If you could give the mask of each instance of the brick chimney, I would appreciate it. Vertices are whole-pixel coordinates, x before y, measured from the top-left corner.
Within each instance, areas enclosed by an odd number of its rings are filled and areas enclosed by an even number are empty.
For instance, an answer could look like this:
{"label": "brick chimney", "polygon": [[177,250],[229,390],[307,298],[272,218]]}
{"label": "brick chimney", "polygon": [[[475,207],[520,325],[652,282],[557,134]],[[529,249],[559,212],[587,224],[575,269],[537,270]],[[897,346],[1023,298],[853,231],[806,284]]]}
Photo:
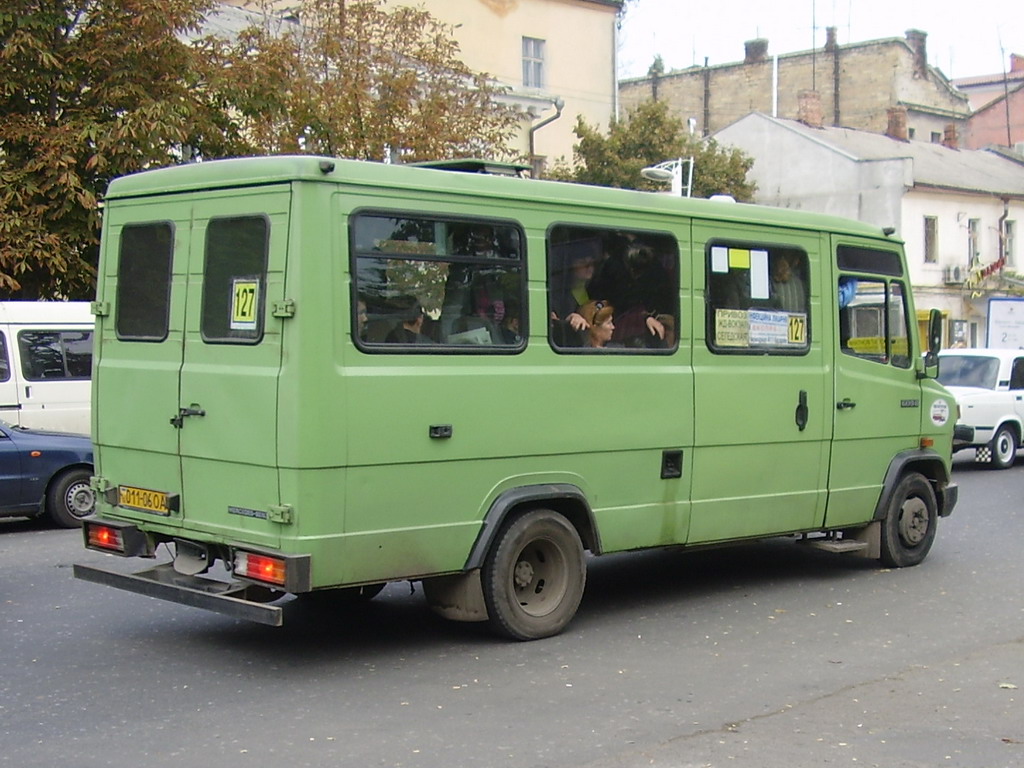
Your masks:
{"label": "brick chimney", "polygon": [[913,53],[914,77],[927,78],[928,70],[926,43],[927,33],[923,31],[914,29],[906,30],[906,40]]}
{"label": "brick chimney", "polygon": [[887,109],[887,124],[886,135],[894,139],[904,141],[908,141],[907,119],[907,110],[905,106],[899,105]]}
{"label": "brick chimney", "polygon": [[744,63],[747,64],[762,62],[766,60],[768,55],[768,40],[764,38],[758,38],[744,42],[745,50],[745,56]]}
{"label": "brick chimney", "polygon": [[945,147],[952,149],[958,149],[958,141],[956,125],[954,124],[947,124],[944,128],[942,144]]}
{"label": "brick chimney", "polygon": [[1024,56],[1017,54],[1011,54],[1010,59],[1010,72],[1020,72],[1024,71]]}
{"label": "brick chimney", "polygon": [[810,127],[819,128],[823,128],[823,117],[820,93],[815,90],[800,90],[798,93],[798,101],[797,120]]}
{"label": "brick chimney", "polygon": [[837,27],[831,26],[826,28],[826,39],[825,50],[828,52],[835,52],[838,46],[837,37]]}

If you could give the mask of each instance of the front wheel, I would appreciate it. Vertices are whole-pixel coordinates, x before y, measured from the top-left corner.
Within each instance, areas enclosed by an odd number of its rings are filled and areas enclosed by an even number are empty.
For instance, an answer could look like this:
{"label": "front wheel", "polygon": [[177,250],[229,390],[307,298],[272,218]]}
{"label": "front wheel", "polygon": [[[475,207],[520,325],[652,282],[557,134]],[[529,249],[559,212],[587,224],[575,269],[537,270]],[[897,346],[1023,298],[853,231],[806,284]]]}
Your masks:
{"label": "front wheel", "polygon": [[69,470],[56,478],[51,485],[46,497],[46,511],[52,522],[61,527],[70,528],[81,527],[83,519],[93,513],[95,506],[95,493],[90,486],[91,471],[83,468]]}
{"label": "front wheel", "polygon": [[920,473],[910,473],[903,477],[890,499],[885,518],[882,522],[880,559],[883,564],[890,567],[903,567],[917,565],[925,559],[933,543],[938,519],[936,498],[930,482]]}
{"label": "front wheel", "polygon": [[486,559],[481,575],[484,597],[491,626],[498,633],[517,640],[532,640],[550,636],[560,633],[574,616],[583,595],[586,573],[583,547],[577,531],[565,517],[550,510],[536,509],[516,518],[504,527]]}
{"label": "front wheel", "polygon": [[1011,467],[1015,462],[1018,445],[1017,435],[1013,428],[1007,425],[1002,425],[997,431],[990,445],[992,467],[998,469],[1005,469]]}

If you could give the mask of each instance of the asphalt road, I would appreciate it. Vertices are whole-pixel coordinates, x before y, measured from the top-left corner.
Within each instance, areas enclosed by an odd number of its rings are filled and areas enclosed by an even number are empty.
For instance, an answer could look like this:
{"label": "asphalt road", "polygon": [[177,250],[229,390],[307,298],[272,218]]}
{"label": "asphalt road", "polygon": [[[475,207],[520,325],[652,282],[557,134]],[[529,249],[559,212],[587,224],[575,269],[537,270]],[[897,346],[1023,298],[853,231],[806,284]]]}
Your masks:
{"label": "asphalt road", "polygon": [[475,766],[590,768],[853,765],[1010,767],[1024,765],[1024,493],[1024,456],[1013,469],[996,473],[957,461],[960,505],[941,525],[933,553],[917,568],[890,571],[868,561],[806,550],[786,540],[697,553],[666,551],[611,556],[591,561],[587,591],[578,616],[562,636],[526,644],[499,641],[479,626],[447,623],[429,614],[419,589],[397,583],[364,607],[325,614],[297,604],[288,607],[285,628],[269,628],[73,580],[72,562],[110,563],[111,558],[81,549],[80,533],[0,520],[0,765],[81,768],[100,766],[410,766],[420,768]]}

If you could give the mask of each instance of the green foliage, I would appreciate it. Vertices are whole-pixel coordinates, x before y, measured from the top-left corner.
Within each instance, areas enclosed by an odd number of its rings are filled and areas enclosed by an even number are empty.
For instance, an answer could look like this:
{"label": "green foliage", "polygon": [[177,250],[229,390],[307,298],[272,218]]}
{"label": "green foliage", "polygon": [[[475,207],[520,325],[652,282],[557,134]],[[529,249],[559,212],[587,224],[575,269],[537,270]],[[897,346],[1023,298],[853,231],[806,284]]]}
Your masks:
{"label": "green foliage", "polygon": [[746,179],[747,171],[753,166],[753,160],[738,150],[722,148],[712,140],[705,140],[689,135],[682,120],[669,114],[665,102],[647,101],[630,110],[623,121],[612,120],[607,137],[580,118],[574,131],[579,140],[574,149],[575,167],[558,166],[548,175],[552,178],[581,183],[630,189],[665,190],[666,184],[643,179],[641,169],[667,160],[694,157],[693,197],[708,197],[714,194],[729,194],[741,201],[750,201],[757,187]]}
{"label": "green foliage", "polygon": [[228,142],[193,79],[195,51],[178,36],[196,30],[207,0],[6,0],[0,13],[0,71],[5,72],[0,90],[0,296],[23,299],[62,297],[87,298],[92,295],[99,234],[99,200],[111,177],[180,160],[182,146],[203,144],[203,134],[213,135],[222,150]]}
{"label": "green foliage", "polygon": [[242,114],[243,129],[262,152],[307,152],[381,161],[390,153],[400,153],[405,161],[472,156],[506,157],[520,117],[496,100],[504,93],[483,74],[471,72],[458,58],[459,49],[450,29],[423,10],[409,7],[387,7],[382,0],[305,0],[298,8],[299,25],[258,25],[248,29],[226,53],[228,63],[221,85]]}

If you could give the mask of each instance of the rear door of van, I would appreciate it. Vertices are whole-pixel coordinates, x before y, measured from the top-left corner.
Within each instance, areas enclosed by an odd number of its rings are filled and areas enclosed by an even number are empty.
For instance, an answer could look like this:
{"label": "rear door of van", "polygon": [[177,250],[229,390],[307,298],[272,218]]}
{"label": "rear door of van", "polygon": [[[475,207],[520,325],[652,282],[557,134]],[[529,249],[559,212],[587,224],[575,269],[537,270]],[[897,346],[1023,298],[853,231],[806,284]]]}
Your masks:
{"label": "rear door of van", "polygon": [[100,475],[115,488],[120,515],[159,517],[164,525],[265,546],[278,546],[280,526],[271,520],[280,501],[277,472],[277,390],[282,351],[281,321],[271,317],[272,309],[283,301],[290,191],[287,185],[266,186],[116,201],[108,209],[102,304],[107,305],[98,355],[94,422]]}

